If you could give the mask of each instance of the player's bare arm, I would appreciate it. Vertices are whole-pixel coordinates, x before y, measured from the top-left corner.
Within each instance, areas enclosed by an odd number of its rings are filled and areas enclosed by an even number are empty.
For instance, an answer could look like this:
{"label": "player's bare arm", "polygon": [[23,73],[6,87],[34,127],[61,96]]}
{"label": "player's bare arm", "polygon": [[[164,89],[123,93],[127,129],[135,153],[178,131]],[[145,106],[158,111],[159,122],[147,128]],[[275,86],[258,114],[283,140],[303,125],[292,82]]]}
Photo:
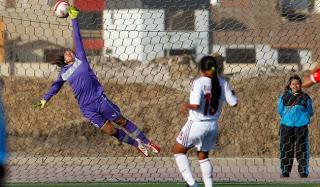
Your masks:
{"label": "player's bare arm", "polygon": [[311,69],[310,72],[312,74],[320,70],[320,63],[317,63],[314,68]]}
{"label": "player's bare arm", "polygon": [[304,78],[302,85],[303,88],[306,89],[314,85],[315,83],[311,80],[310,75],[305,77]]}
{"label": "player's bare arm", "polygon": [[192,110],[196,110],[200,108],[200,105],[196,105],[188,103],[183,103],[185,104],[181,104],[183,105],[181,106],[179,111],[180,113],[184,113],[191,109]]}
{"label": "player's bare arm", "polygon": [[303,84],[302,82],[302,87],[305,88],[305,89],[310,87],[314,85],[315,84],[315,80],[312,80],[311,76],[315,76],[313,75],[316,74],[320,69],[320,63],[317,63],[315,67],[310,70],[310,74],[308,76],[304,77]]}

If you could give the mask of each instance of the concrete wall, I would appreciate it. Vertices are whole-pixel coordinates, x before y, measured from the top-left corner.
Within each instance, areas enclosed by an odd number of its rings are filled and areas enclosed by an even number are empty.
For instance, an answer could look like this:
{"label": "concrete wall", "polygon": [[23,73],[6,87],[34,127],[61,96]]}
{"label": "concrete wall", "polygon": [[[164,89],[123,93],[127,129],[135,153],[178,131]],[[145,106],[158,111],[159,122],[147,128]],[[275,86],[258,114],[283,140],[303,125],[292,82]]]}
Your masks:
{"label": "concrete wall", "polygon": [[111,48],[111,55],[119,58],[122,60],[128,60],[126,59],[134,60],[136,59],[141,61],[150,60],[165,56],[165,50],[173,49],[196,50],[196,57],[208,54],[209,50],[209,33],[207,32],[209,29],[209,12],[205,10],[195,10],[195,31],[183,31],[171,32],[165,31],[165,11],[160,9],[156,10],[140,9],[123,9],[119,10],[104,10],[104,21],[105,19],[104,29],[105,51]]}
{"label": "concrete wall", "polygon": [[[14,76],[19,76],[34,77],[50,79],[54,79],[56,78],[58,73],[57,68],[56,66],[44,62],[34,63],[35,62],[29,63],[19,63],[15,62],[14,65]],[[10,68],[11,68],[9,63],[2,63],[4,64],[0,64],[0,76],[9,76],[11,71]]]}

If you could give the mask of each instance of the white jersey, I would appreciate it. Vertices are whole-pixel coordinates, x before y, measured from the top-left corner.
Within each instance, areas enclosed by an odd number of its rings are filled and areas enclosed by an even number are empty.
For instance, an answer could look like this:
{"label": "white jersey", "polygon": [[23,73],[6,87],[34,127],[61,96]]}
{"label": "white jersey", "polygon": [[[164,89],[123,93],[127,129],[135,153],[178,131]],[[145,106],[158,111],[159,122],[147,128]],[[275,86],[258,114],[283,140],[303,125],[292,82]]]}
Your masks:
{"label": "white jersey", "polygon": [[211,80],[210,78],[201,76],[193,81],[193,84],[192,89],[190,95],[190,104],[195,105],[200,105],[199,109],[195,110],[189,110],[189,119],[193,121],[206,121],[211,120],[218,121],[219,118],[221,113],[223,103],[226,102],[230,105],[233,106],[237,104],[237,98],[232,92],[227,81],[222,78],[218,77],[221,89],[221,95],[219,101],[219,105],[217,111],[214,112],[213,115],[210,113],[211,87]]}

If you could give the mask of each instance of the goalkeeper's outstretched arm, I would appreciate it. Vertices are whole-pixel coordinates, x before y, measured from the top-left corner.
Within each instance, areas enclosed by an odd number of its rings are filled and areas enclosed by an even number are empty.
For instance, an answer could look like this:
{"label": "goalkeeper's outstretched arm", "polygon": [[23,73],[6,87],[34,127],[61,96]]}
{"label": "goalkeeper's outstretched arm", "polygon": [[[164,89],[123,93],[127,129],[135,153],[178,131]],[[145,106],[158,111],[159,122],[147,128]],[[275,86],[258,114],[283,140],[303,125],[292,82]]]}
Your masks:
{"label": "goalkeeper's outstretched arm", "polygon": [[85,61],[87,62],[86,56],[83,44],[81,35],[79,26],[78,21],[79,10],[76,7],[72,6],[69,9],[68,13],[70,18],[72,19],[72,23],[74,36],[75,48],[76,57],[83,61]]}

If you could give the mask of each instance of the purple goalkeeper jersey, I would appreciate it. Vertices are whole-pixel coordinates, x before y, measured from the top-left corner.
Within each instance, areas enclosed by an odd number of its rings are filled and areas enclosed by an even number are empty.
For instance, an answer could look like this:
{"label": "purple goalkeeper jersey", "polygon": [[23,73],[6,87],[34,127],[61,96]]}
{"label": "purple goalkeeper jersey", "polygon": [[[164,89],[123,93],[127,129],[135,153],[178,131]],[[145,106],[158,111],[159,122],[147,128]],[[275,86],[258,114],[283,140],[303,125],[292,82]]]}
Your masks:
{"label": "purple goalkeeper jersey", "polygon": [[81,109],[85,107],[96,100],[102,95],[103,95],[104,89],[98,80],[95,74],[91,68],[87,59],[83,46],[77,19],[73,19],[72,22],[74,34],[75,48],[75,61],[71,64],[63,67],[59,73],[58,77],[55,81],[51,86],[49,90],[43,97],[48,102],[54,95],[58,93],[58,92],[66,81],[71,85],[72,89]]}

